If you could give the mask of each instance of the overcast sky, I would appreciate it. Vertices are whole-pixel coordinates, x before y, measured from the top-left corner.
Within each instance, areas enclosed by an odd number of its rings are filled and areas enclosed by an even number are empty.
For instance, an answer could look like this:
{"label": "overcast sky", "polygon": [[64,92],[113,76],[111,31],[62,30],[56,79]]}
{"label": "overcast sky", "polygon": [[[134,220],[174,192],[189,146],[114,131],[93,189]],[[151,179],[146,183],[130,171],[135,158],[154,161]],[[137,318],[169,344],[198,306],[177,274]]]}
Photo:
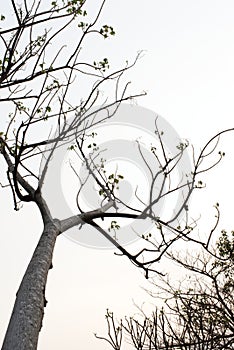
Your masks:
{"label": "overcast sky", "polygon": [[[134,58],[139,50],[144,50],[144,55],[129,74],[132,84],[132,89],[136,91],[147,91],[147,96],[140,99],[137,103],[162,115],[174,128],[182,138],[186,138],[199,149],[216,132],[234,125],[234,4],[232,0],[148,0],[144,2],[137,0],[127,0],[123,1],[107,0],[103,13],[103,23],[112,24],[116,31],[116,37],[107,44],[108,54],[114,65]],[[120,317],[134,312],[133,300],[141,306],[147,296],[140,286],[147,286],[144,276],[124,258],[114,256],[113,251],[99,250],[82,247],[62,236],[57,241],[53,262],[55,267],[49,274],[46,296],[48,300],[38,349],[45,350],[110,349],[103,343],[95,339],[92,333],[105,334],[104,318],[106,307],[113,311]],[[1,279],[0,300],[0,344],[4,336],[19,284],[41,232],[42,224],[39,214],[32,204],[25,204],[20,212],[14,212],[12,200],[7,190],[1,190],[0,275]],[[232,135],[226,137],[221,149],[227,153],[225,161],[213,173],[209,180],[206,195],[197,204],[203,213],[204,223],[209,224],[213,204],[220,200],[223,220],[227,228],[232,228],[232,209],[233,177],[231,172],[234,156]],[[93,2],[93,8],[98,1]]]}

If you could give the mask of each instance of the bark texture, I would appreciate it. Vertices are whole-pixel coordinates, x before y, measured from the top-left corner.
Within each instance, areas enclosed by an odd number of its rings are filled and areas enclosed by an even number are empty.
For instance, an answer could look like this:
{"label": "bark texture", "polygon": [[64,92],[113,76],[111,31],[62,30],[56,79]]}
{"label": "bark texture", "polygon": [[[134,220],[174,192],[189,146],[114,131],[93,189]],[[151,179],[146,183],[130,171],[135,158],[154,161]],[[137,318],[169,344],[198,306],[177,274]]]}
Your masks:
{"label": "bark texture", "polygon": [[56,239],[59,233],[59,228],[52,222],[46,223],[46,225],[23,278],[17,293],[14,307],[2,347],[2,350],[33,350],[37,349],[38,338],[40,329],[41,329],[44,312],[44,308],[46,303],[45,298],[45,289],[48,272],[52,264],[52,257]]}

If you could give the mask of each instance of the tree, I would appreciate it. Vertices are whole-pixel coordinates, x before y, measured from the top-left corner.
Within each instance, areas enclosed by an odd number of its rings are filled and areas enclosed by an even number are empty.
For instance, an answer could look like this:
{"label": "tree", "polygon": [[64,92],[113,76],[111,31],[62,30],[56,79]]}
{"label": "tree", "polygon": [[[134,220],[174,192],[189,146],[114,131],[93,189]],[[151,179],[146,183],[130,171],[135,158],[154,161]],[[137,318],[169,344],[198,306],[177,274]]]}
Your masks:
{"label": "tree", "polygon": [[164,302],[162,309],[154,311],[149,318],[142,310],[141,318],[137,317],[127,317],[117,325],[113,313],[107,310],[106,318],[108,326],[108,337],[104,337],[96,336],[97,338],[105,340],[111,345],[113,349],[120,350],[124,333],[136,349],[167,349],[196,350],[201,349],[210,350],[214,349],[223,350],[233,349],[234,333],[234,292],[233,270],[234,244],[234,231],[228,234],[226,230],[222,230],[221,234],[212,253],[212,254],[201,252],[195,255],[188,255],[184,258],[178,255],[170,254],[170,258],[177,262],[187,273],[186,277],[179,284],[166,278],[161,278],[161,283],[157,282],[153,282],[154,287],[153,291],[150,291],[151,295],[160,297]]}
{"label": "tree", "polygon": [[[129,207],[117,194],[123,175],[116,172],[109,174],[105,173],[105,164],[100,157],[101,151],[93,140],[92,127],[99,123],[105,123],[116,115],[121,103],[142,95],[127,94],[128,84],[120,83],[124,73],[136,63],[138,56],[133,63],[118,70],[110,71],[108,58],[83,58],[83,48],[91,34],[97,40],[110,37],[115,34],[113,26],[105,24],[100,26],[99,21],[105,1],[102,2],[95,16],[91,18],[86,8],[86,0],[54,1],[50,3],[26,0],[22,1],[18,4],[12,0],[13,19],[8,20],[3,13],[1,19],[2,27],[0,31],[1,39],[0,82],[2,111],[6,122],[0,133],[0,146],[1,158],[6,170],[4,186],[8,186],[11,190],[15,210],[19,210],[22,203],[27,202],[37,206],[43,222],[44,228],[17,293],[16,300],[3,345],[3,349],[36,349],[46,304],[45,291],[48,272],[52,265],[54,246],[59,235],[76,226],[82,230],[87,225],[96,229],[97,233],[102,235],[136,266],[143,270],[147,278],[150,272],[161,273],[156,265],[171,247],[180,239],[194,241],[192,234],[195,223],[188,218],[189,199],[193,191],[202,187],[201,180],[197,181],[197,176],[216,165],[224,155],[220,153],[215,161],[207,167],[201,168],[207,157],[207,149],[219,136],[218,134],[204,147],[194,162],[192,172],[180,174],[179,179],[173,181],[175,171],[186,155],[188,143],[181,140],[170,153],[165,146],[165,130],[161,130],[156,120],[154,131],[158,146],[150,145],[149,149],[158,170],[153,171],[139,141],[136,149],[150,174],[151,180],[147,202],[143,202],[136,191],[139,206]],[[49,168],[57,150],[64,145],[80,157],[89,174],[83,181],[77,173],[77,180],[80,184],[77,194],[77,214],[66,218],[54,218],[50,208],[43,194]],[[142,240],[142,245],[138,252],[132,252],[118,241],[116,234],[120,227],[116,218],[141,220],[150,219],[159,234],[156,238],[152,232],[146,234],[136,233]],[[80,201],[81,194],[89,177],[93,178],[97,186],[101,205],[94,210],[86,212],[81,208]],[[172,217],[159,217],[157,213],[157,204],[165,198],[169,198],[179,191],[183,198]],[[109,230],[102,224],[107,218],[111,219]],[[129,210],[126,214],[117,209],[120,204]],[[66,38],[75,32],[77,36],[70,43]],[[184,212],[186,218],[181,225],[177,223]],[[107,88],[110,92],[107,98],[101,92]],[[89,86],[88,93],[83,87],[84,81]],[[56,133],[51,131],[56,125]],[[78,101],[77,90],[80,94]]]}

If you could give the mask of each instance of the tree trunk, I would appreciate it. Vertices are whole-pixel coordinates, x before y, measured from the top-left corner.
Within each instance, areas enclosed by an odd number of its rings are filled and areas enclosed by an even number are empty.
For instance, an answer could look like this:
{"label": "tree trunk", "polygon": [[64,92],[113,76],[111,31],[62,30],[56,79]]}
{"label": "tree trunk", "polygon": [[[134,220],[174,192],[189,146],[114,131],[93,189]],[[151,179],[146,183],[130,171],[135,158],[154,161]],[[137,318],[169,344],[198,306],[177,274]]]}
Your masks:
{"label": "tree trunk", "polygon": [[52,259],[54,247],[59,230],[53,222],[48,222],[45,226],[44,230],[42,234],[23,278],[18,291],[16,295],[16,299],[14,307],[2,347],[2,350],[33,350],[37,349],[38,338],[42,323],[44,312],[44,308],[46,303],[45,296],[45,289],[48,272],[52,264]]}

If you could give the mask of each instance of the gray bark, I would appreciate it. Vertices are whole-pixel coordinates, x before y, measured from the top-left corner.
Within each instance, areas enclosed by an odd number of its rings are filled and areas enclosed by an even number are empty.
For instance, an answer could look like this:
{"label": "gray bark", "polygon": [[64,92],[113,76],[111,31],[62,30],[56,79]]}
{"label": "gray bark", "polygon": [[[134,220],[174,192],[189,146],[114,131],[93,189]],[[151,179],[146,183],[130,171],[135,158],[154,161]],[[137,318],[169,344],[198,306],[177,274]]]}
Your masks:
{"label": "gray bark", "polygon": [[16,300],[8,327],[3,344],[2,350],[33,350],[37,349],[38,338],[42,323],[44,312],[44,308],[46,303],[45,296],[45,289],[48,272],[52,264],[52,260],[53,252],[57,236],[61,232],[54,222],[45,223],[45,227],[21,283],[16,296]]}

